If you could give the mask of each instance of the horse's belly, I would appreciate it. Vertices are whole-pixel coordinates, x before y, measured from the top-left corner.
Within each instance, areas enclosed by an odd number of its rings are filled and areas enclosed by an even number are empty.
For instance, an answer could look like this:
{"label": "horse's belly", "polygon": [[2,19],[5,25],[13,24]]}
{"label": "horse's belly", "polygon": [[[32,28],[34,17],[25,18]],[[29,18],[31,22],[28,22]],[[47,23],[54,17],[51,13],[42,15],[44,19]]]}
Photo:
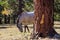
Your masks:
{"label": "horse's belly", "polygon": [[26,18],[27,17],[23,18],[20,20],[21,23],[25,25],[26,23],[26,25],[31,24],[33,24],[34,20],[33,17],[28,17]]}

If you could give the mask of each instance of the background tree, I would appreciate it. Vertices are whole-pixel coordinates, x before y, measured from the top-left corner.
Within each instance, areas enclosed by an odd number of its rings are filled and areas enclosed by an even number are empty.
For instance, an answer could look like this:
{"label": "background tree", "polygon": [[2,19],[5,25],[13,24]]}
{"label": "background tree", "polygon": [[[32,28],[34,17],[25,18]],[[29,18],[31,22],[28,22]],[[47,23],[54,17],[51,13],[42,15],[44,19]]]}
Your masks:
{"label": "background tree", "polygon": [[[7,11],[9,7],[8,0],[1,0],[0,3],[0,5],[4,7],[4,9],[3,7],[4,11],[3,9],[1,13],[3,18],[2,17],[2,21],[4,17],[4,22],[6,22],[8,18],[6,20],[6,16],[4,16],[3,12],[5,11],[6,13],[6,9]],[[7,12],[6,14],[8,14]]]}
{"label": "background tree", "polygon": [[25,10],[23,11],[29,11],[27,12],[34,11],[33,5],[34,7],[33,2],[33,0],[22,0],[24,1],[24,5],[25,5],[23,9]]}
{"label": "background tree", "polygon": [[[10,0],[7,2],[9,3],[11,8],[9,8],[13,10],[13,13],[10,15],[12,15],[13,23],[17,22],[16,21],[17,16],[20,14],[21,14],[23,6],[24,6],[23,1],[24,0],[12,0],[14,1]],[[22,2],[21,3],[21,1],[22,1]]]}
{"label": "background tree", "polygon": [[54,20],[56,21],[60,21],[60,0],[54,0]]}
{"label": "background tree", "polygon": [[0,5],[0,24],[2,24],[2,12],[4,9],[4,7]]}

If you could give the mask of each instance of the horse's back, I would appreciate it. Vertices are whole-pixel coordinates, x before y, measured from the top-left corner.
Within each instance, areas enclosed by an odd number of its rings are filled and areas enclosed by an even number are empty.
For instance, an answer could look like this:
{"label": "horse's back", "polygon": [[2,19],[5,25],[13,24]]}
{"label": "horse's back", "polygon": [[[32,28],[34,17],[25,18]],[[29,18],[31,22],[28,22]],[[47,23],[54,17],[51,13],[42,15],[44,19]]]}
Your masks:
{"label": "horse's back", "polygon": [[25,12],[27,13],[22,13],[22,15],[19,20],[21,22],[19,23],[26,24],[32,24],[34,21],[34,13],[32,12]]}

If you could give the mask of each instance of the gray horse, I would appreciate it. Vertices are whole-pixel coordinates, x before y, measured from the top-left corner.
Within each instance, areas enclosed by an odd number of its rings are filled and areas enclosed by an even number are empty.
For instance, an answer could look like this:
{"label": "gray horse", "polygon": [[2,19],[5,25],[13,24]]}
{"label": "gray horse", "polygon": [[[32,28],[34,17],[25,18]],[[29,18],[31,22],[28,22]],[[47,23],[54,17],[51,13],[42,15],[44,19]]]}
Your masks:
{"label": "gray horse", "polygon": [[21,25],[27,25],[35,23],[34,22],[34,12],[23,12],[22,15],[18,15],[17,24],[17,26],[22,33],[23,31],[23,26]]}

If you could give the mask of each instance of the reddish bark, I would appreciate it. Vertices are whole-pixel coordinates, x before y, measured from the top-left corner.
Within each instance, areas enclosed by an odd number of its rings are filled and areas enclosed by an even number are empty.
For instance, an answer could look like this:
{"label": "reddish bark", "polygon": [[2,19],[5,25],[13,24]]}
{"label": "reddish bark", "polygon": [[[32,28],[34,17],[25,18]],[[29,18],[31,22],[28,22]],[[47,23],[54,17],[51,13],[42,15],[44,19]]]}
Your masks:
{"label": "reddish bark", "polygon": [[38,33],[38,35],[42,37],[42,36],[45,37],[49,35],[50,37],[50,33],[53,37],[54,36],[56,32],[55,31],[53,27],[54,23],[53,16],[53,10],[54,0],[34,0],[34,4],[35,8],[34,6],[35,12],[35,17],[34,28],[34,32],[37,33]]}

